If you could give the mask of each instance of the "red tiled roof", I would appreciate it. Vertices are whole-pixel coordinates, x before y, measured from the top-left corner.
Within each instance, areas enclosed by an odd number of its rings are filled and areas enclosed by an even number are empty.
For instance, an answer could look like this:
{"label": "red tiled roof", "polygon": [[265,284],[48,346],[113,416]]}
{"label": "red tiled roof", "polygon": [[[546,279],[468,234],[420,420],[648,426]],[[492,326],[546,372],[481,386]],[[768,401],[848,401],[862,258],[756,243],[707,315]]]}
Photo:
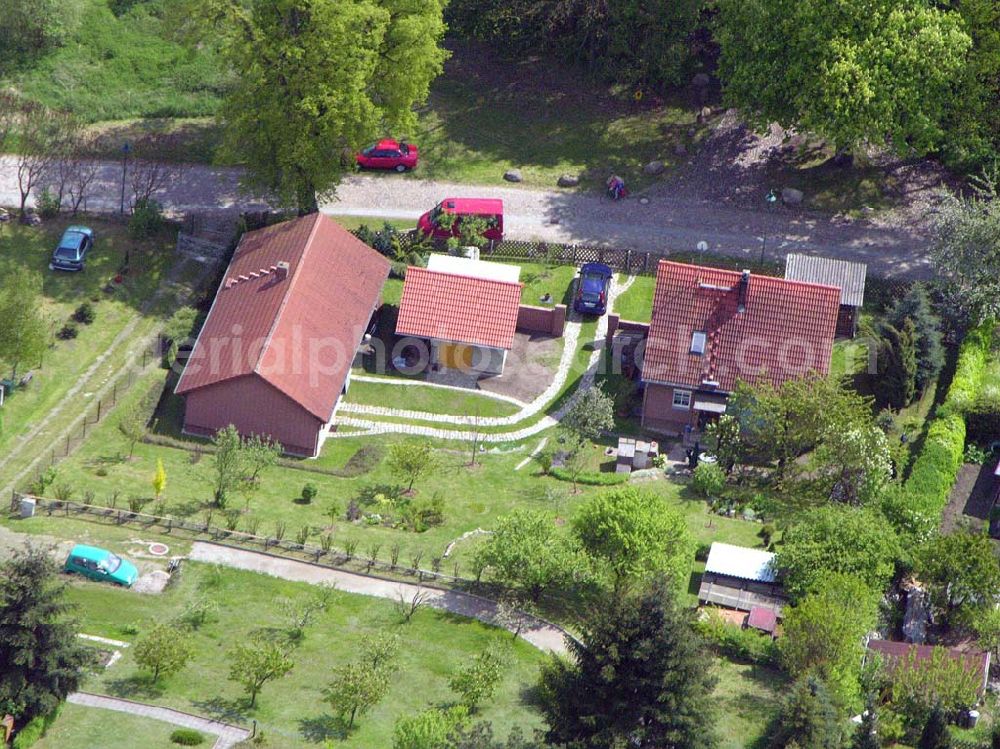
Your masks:
{"label": "red tiled roof", "polygon": [[[840,288],[751,274],[741,310],[741,272],[661,261],[658,265],[652,316],[642,372],[643,380],[698,388],[706,381],[715,381],[722,391],[731,391],[738,380],[752,383],[768,379],[774,384],[815,371],[825,375],[829,369],[840,300]],[[691,354],[693,332],[706,333],[704,355]]]}
{"label": "red tiled roof", "polygon": [[776,612],[770,609],[756,606],[751,608],[747,617],[747,627],[760,630],[764,632],[772,634],[775,632],[777,624],[777,616]]}
{"label": "red tiled roof", "polygon": [[952,659],[961,660],[969,672],[973,670],[984,680],[979,692],[985,687],[985,680],[989,670],[990,656],[988,652],[976,650],[963,651],[955,648],[917,644],[877,639],[873,639],[868,642],[867,649],[882,654],[887,667],[894,668],[902,663],[906,663],[908,658],[912,657],[915,665],[930,660],[936,649],[941,649]]}
{"label": "red tiled roof", "polygon": [[[389,261],[330,219],[317,213],[244,234],[234,255],[175,392],[181,394],[243,376],[258,375],[321,420],[329,421],[358,347],[389,272]],[[282,279],[279,263],[288,263],[287,275]]]}
{"label": "red tiled roof", "polygon": [[396,334],[429,338],[508,350],[512,348],[523,284],[504,281],[466,276],[414,267],[409,267],[406,273],[396,327]]}

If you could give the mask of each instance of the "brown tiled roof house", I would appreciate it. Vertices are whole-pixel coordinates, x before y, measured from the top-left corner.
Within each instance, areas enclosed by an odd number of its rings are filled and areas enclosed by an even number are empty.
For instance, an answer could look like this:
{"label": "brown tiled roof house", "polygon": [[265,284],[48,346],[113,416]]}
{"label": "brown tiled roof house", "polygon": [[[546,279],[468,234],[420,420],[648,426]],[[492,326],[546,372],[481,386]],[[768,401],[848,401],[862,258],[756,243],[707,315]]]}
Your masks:
{"label": "brown tiled roof house", "polygon": [[651,323],[643,359],[641,377],[645,385],[642,415],[643,428],[680,434],[687,425],[696,430],[706,418],[725,412],[728,395],[739,381],[751,383],[767,381],[777,384],[812,372],[828,375],[841,295],[839,287],[795,281],[735,271],[660,261],[657,270]]}
{"label": "brown tiled roof house", "polygon": [[244,234],[237,248],[175,391],[185,397],[184,431],[207,436],[232,423],[244,435],[265,435],[281,443],[286,453],[316,457],[329,429],[341,395],[345,391],[355,354],[379,301],[390,262],[333,221],[320,214],[314,214]]}

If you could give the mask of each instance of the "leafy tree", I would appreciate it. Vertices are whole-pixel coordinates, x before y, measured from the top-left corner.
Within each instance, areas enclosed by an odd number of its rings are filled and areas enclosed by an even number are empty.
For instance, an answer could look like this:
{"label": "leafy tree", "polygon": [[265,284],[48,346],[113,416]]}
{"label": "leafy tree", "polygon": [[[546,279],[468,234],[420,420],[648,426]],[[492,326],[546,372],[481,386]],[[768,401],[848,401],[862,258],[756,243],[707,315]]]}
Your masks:
{"label": "leafy tree", "polygon": [[840,722],[827,690],[822,681],[814,676],[806,675],[796,680],[784,701],[775,723],[776,729],[770,738],[769,744],[772,749],[786,749],[800,746],[804,749],[840,749],[842,736]]}
{"label": "leafy tree", "polygon": [[156,470],[152,478],[151,482],[155,497],[158,501],[164,490],[167,482],[167,476],[163,464],[162,459],[158,458],[157,463]]}
{"label": "leafy tree", "polygon": [[432,446],[429,442],[419,442],[405,441],[393,443],[390,447],[387,463],[390,470],[403,481],[407,482],[407,492],[411,492],[415,481],[435,468],[436,462],[434,458]]}
{"label": "leafy tree", "polygon": [[0,27],[0,59],[8,62],[19,61],[36,56],[62,43],[79,23],[82,7],[80,0],[5,0],[4,5],[5,22]]}
{"label": "leafy tree", "polygon": [[249,696],[249,707],[254,707],[257,696],[266,683],[282,678],[295,666],[285,645],[261,635],[257,635],[237,645],[229,651],[230,668],[229,679],[240,684]]}
{"label": "leafy tree", "polygon": [[452,676],[449,682],[450,689],[458,695],[462,705],[472,712],[493,696],[512,660],[510,641],[492,640],[483,651],[476,656],[471,662]]}
{"label": "leafy tree", "polygon": [[282,454],[283,448],[281,444],[268,438],[257,435],[252,435],[242,441],[239,451],[239,461],[242,467],[239,485],[248,507],[252,495],[259,487],[262,474],[277,463]]}
{"label": "leafy tree", "polygon": [[215,451],[213,457],[214,481],[214,498],[217,505],[222,509],[226,507],[231,492],[239,488],[243,475],[242,440],[235,426],[231,424],[216,433],[212,440]]}
{"label": "leafy tree", "polygon": [[12,714],[21,725],[35,717],[51,713],[66,696],[78,688],[86,655],[77,638],[75,624],[66,617],[71,607],[64,599],[65,585],[58,581],[58,567],[47,550],[27,546],[0,564],[0,712]]}
{"label": "leafy tree", "polygon": [[822,440],[804,466],[805,470],[797,473],[797,483],[789,490],[799,492],[804,496],[810,494],[822,501],[832,501],[850,505],[875,505],[881,498],[892,477],[892,460],[888,441],[884,431],[869,417],[863,421],[838,423],[838,419],[831,419],[830,427],[823,435]]}
{"label": "leafy tree", "polygon": [[380,702],[385,696],[390,686],[389,673],[384,669],[378,668],[367,662],[362,661],[342,665],[334,669],[333,679],[324,692],[325,697],[341,720],[346,720],[347,729],[353,728],[356,717],[363,715]]}
{"label": "leafy tree", "polygon": [[401,644],[399,635],[386,632],[376,634],[366,641],[361,649],[361,660],[374,668],[383,669],[392,674],[397,668],[396,662],[400,651]]}
{"label": "leafy tree", "polygon": [[963,659],[953,658],[944,647],[935,646],[929,658],[918,660],[915,652],[911,651],[905,659],[895,664],[888,675],[890,686],[888,692],[894,710],[903,715],[910,726],[917,728],[936,707],[948,714],[952,714],[976,704],[981,683],[981,672]]}
{"label": "leafy tree", "polygon": [[961,308],[976,321],[1000,316],[1000,169],[995,167],[971,179],[971,190],[964,196],[952,195],[942,203],[936,217],[932,255],[939,274],[953,283]]}
{"label": "leafy tree", "polygon": [[917,749],[950,749],[952,742],[944,711],[940,705],[935,705],[928,715],[917,745]]}
{"label": "leafy tree", "polygon": [[952,98],[952,84],[961,71],[970,42],[957,13],[932,6],[922,0],[878,0],[874,2],[842,1],[832,13],[827,0],[720,0],[715,35],[720,47],[719,70],[726,101],[742,110],[754,124],[765,128],[769,122],[821,134],[840,149],[849,149],[867,142],[891,142],[900,152],[926,153],[940,143],[943,135],[941,124]]}
{"label": "leafy tree", "polygon": [[564,450],[563,467],[573,482],[573,494],[579,493],[578,480],[590,465],[590,453],[587,442],[572,432],[565,432],[565,436],[561,441]]}
{"label": "leafy tree", "polygon": [[962,529],[949,534],[935,536],[916,551],[914,570],[916,577],[929,586],[932,602],[941,614],[943,620],[951,624],[973,622],[977,611],[995,606],[1000,585],[1000,566],[991,540],[986,534]]}
{"label": "leafy tree", "polygon": [[692,483],[696,491],[703,495],[709,500],[719,497],[725,485],[725,473],[721,467],[714,463],[699,463],[694,472]]}
{"label": "leafy tree", "polygon": [[896,410],[902,409],[912,402],[917,392],[916,381],[918,366],[914,324],[910,319],[904,319],[900,328],[884,322],[876,329],[879,342],[877,356],[878,375],[875,380],[876,402]]}
{"label": "leafy tree", "polygon": [[715,456],[727,475],[731,472],[739,460],[743,451],[739,421],[732,415],[727,413],[707,425],[704,431],[706,448],[709,452]]}
{"label": "leafy tree", "polygon": [[863,508],[851,508],[833,505],[817,509],[785,531],[781,545],[777,549],[775,564],[785,575],[785,588],[793,598],[800,598],[816,587],[829,573],[838,572],[854,575],[861,579],[870,590],[882,591],[894,575],[896,558],[900,555],[899,541],[889,522],[875,510]]}
{"label": "leafy tree", "polygon": [[495,577],[508,586],[522,590],[533,601],[537,601],[544,590],[553,586],[563,584],[571,579],[578,556],[572,544],[562,535],[558,533],[552,517],[539,511],[519,509],[499,519],[496,527],[489,539],[476,553],[476,564],[482,569],[489,569]]}
{"label": "leafy tree", "polygon": [[595,609],[583,625],[579,640],[567,638],[570,659],[554,658],[541,671],[539,705],[548,725],[547,740],[552,743],[584,747],[636,746],[681,749],[710,749],[717,745],[712,718],[712,689],[715,681],[706,667],[702,646],[691,626],[690,613],[679,608],[663,582],[659,582],[641,596],[614,596]]}
{"label": "leafy tree", "polygon": [[859,678],[865,635],[876,623],[878,595],[856,577],[838,573],[833,573],[826,576],[811,593],[800,600],[795,606],[786,608],[780,650],[782,661],[794,677],[815,674],[824,680],[841,705],[848,705],[857,695]]}
{"label": "leafy tree", "polygon": [[684,518],[655,493],[627,487],[609,491],[593,496],[579,509],[572,522],[573,530],[584,550],[611,573],[616,592],[622,590],[629,582],[641,580],[654,574],[667,576],[675,585],[685,584],[693,551],[693,543]]}
{"label": "leafy tree", "polygon": [[0,289],[0,320],[4,321],[0,329],[0,358],[11,367],[11,379],[15,379],[20,365],[26,362],[37,362],[45,352],[50,339],[48,325],[39,308],[38,301],[42,292],[42,280],[40,275],[21,266],[13,266],[5,271]]}
{"label": "leafy tree", "polygon": [[439,45],[444,32],[441,0],[416,3],[399,0],[282,0],[248,3],[237,0],[210,0],[201,13],[221,39],[221,54],[239,80],[226,98],[221,113],[228,153],[247,166],[246,186],[272,194],[281,204],[298,207],[300,214],[316,212],[319,199],[332,193],[343,172],[354,165],[341,159],[344,148],[352,152],[382,133],[404,133],[415,126],[413,107],[426,99],[431,81],[440,73],[447,54]]}
{"label": "leafy tree", "polygon": [[613,399],[602,390],[598,388],[589,388],[581,393],[573,402],[567,412],[560,421],[560,426],[575,434],[583,440],[592,441],[598,438],[602,432],[612,429],[614,425],[614,408]]}
{"label": "leafy tree", "polygon": [[898,330],[902,329],[906,320],[912,321],[916,351],[917,367],[915,382],[917,391],[922,393],[930,383],[936,380],[945,362],[945,353],[942,341],[941,320],[933,311],[925,285],[919,282],[913,284],[904,296],[898,299],[886,313],[888,323]]}
{"label": "leafy tree", "polygon": [[412,716],[403,716],[397,719],[394,729],[392,749],[441,749],[449,745],[449,737],[466,719],[469,710],[460,705],[447,709],[431,708]]}
{"label": "leafy tree", "polygon": [[184,306],[174,311],[170,318],[166,322],[160,338],[167,346],[166,360],[168,366],[172,367],[176,360],[179,347],[193,335],[199,312],[192,307]]}
{"label": "leafy tree", "polygon": [[851,745],[851,749],[881,749],[882,744],[879,737],[878,708],[874,700],[868,700],[866,707],[861,717],[861,721],[856,730]]}
{"label": "leafy tree", "polygon": [[142,668],[152,672],[153,681],[157,682],[161,675],[169,676],[183,669],[193,655],[192,648],[184,631],[168,624],[156,624],[135,644],[134,655],[136,663]]}

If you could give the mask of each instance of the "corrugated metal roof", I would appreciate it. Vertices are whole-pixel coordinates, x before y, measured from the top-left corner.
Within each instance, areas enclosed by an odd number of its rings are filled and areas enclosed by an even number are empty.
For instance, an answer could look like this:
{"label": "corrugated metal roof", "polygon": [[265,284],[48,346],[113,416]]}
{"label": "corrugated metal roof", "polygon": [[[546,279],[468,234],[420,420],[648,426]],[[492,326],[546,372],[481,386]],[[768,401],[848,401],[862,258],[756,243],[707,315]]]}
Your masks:
{"label": "corrugated metal roof", "polygon": [[841,304],[856,307],[863,305],[867,269],[866,264],[801,254],[789,254],[786,258],[785,279],[836,286],[841,289]]}
{"label": "corrugated metal roof", "polygon": [[712,542],[704,571],[742,579],[768,583],[776,582],[776,577],[773,562],[775,554],[767,551],[732,545],[719,542]]}

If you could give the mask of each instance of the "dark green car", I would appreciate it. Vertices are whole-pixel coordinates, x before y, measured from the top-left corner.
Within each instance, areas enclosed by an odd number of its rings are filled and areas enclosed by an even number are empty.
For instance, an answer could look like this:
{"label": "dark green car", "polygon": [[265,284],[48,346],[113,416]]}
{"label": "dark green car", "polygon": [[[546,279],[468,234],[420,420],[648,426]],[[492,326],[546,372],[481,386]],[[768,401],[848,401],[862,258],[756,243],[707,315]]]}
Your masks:
{"label": "dark green car", "polygon": [[83,545],[75,545],[69,555],[64,566],[65,572],[81,574],[93,580],[110,582],[130,588],[138,578],[138,570],[133,564],[104,549]]}

